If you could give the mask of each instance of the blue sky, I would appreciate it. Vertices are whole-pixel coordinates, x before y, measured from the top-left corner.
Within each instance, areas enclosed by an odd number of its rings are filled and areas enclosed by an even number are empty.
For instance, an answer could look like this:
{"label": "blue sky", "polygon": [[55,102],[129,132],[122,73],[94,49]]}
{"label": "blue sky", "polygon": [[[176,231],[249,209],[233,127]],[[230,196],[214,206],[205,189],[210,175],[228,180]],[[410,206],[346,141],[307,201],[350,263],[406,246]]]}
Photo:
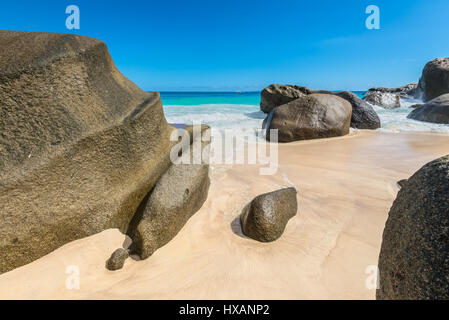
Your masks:
{"label": "blue sky", "polygon": [[[417,81],[426,62],[437,57],[449,56],[449,1],[445,0],[328,0],[256,1],[234,0],[219,1],[181,0],[138,0],[116,1],[75,0],[67,1],[59,0],[25,1],[0,1],[0,29],[73,33],[94,37],[105,41],[118,68],[128,77],[146,90],[248,91],[261,89],[272,83],[287,83],[304,85],[314,89],[339,90],[343,89],[362,90],[375,86],[397,86]],[[66,30],[66,7],[72,4],[79,6],[81,13],[81,30]],[[373,4],[380,8],[381,30],[369,30],[365,27],[366,7]]]}

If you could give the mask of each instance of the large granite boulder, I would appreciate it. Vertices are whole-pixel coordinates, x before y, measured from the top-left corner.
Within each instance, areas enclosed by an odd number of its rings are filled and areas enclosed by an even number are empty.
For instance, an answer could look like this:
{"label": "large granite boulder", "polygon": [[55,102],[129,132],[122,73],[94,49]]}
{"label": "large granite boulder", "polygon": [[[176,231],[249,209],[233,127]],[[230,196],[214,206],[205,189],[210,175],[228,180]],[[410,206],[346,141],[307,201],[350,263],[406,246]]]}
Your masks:
{"label": "large granite boulder", "polygon": [[[349,133],[352,114],[352,107],[349,102],[335,95],[327,94],[311,94],[274,109],[270,114],[266,123],[266,130],[278,129],[278,142],[290,142],[294,141],[342,136]],[[271,136],[267,133],[267,140]]]}
{"label": "large granite boulder", "polygon": [[399,95],[394,94],[390,93],[380,92],[373,92],[362,99],[374,105],[387,109],[392,109],[399,108],[401,107]]}
{"label": "large granite boulder", "polygon": [[449,58],[438,58],[426,64],[419,82],[419,89],[422,93],[422,97],[424,101],[429,101],[438,97],[441,95],[449,93]]}
{"label": "large granite boulder", "polygon": [[361,99],[355,94],[351,92],[345,91],[335,94],[338,96],[348,101],[352,106],[351,127],[359,129],[370,129],[374,130],[380,128],[381,126],[379,117],[371,105]]}
{"label": "large granite boulder", "polygon": [[280,238],[284,232],[288,221],[296,215],[298,210],[297,197],[297,192],[295,188],[287,188],[258,196],[249,204],[244,209],[240,218],[243,234],[251,238],[261,242],[271,242]]}
{"label": "large granite boulder", "polygon": [[[207,198],[210,184],[209,173],[209,167],[207,159],[204,159],[204,154],[208,154],[209,143],[200,141],[203,138],[193,136],[194,141],[191,147],[187,149],[190,159],[190,164],[173,164],[161,178],[156,185],[150,194],[142,211],[134,227],[131,222],[131,228],[128,232],[129,236],[134,240],[130,249],[132,253],[139,255],[141,259],[146,259],[152,255],[156,250],[165,245],[177,235],[188,221],[203,205]],[[202,159],[194,159],[194,146],[195,142],[203,155]]]}
{"label": "large granite boulder", "polygon": [[0,258],[0,274],[33,261],[49,253],[68,242],[98,233],[109,228],[118,228],[125,232],[139,205],[170,165],[170,135],[173,128],[166,123],[159,94],[144,92],[122,75],[115,66],[104,43],[98,40],[74,35],[0,31]]}
{"label": "large granite boulder", "polygon": [[442,124],[449,124],[449,94],[445,94],[428,102],[425,104],[414,109],[408,116],[408,118],[421,121]]}
{"label": "large granite boulder", "polygon": [[392,207],[385,227],[379,260],[380,280],[380,287],[377,292],[377,299],[424,300],[449,299],[449,156],[445,156],[426,165],[411,177],[402,187]]}
{"label": "large granite boulder", "polygon": [[282,85],[274,84],[264,89],[261,94],[261,110],[266,113],[270,113],[273,109],[279,106],[283,105],[308,94],[313,93],[305,87],[300,86],[288,85]]}

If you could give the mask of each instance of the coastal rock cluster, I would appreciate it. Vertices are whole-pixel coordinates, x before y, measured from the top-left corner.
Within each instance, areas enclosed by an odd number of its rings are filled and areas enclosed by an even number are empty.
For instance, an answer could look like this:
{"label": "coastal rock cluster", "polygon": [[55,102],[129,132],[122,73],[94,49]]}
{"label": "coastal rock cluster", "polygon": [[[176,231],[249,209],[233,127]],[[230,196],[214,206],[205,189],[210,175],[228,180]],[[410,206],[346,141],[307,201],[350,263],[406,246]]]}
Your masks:
{"label": "coastal rock cluster", "polygon": [[[338,96],[352,105],[350,127],[360,129],[377,129],[381,127],[380,120],[372,105],[387,109],[402,108],[401,99],[423,99],[426,104],[415,104],[409,108],[413,109],[408,117],[415,120],[443,124],[449,124],[449,58],[438,58],[428,63],[425,67],[419,83],[413,83],[397,88],[370,88],[362,99],[350,92],[333,92],[322,90],[312,90],[302,86],[273,84],[264,89],[261,95],[261,110],[268,114],[263,125],[263,129],[267,130],[266,138],[271,139],[268,130],[273,129],[279,130],[279,141],[282,142],[340,136],[347,134],[346,123],[342,121],[329,123],[329,119],[323,112],[327,110],[335,115],[335,111],[338,107],[337,99],[328,98],[326,104],[320,104],[310,97],[317,94],[332,96]],[[340,109],[342,119],[347,116],[346,111]]]}
{"label": "coastal rock cluster", "polygon": [[[279,133],[279,142],[289,142],[299,140],[323,138],[340,136],[348,134],[350,127],[362,129],[376,129],[380,127],[380,119],[372,106],[352,93],[346,91],[337,93],[328,91],[313,91],[304,87],[287,85],[272,85],[262,91],[261,98],[261,110],[268,114],[263,126],[265,130],[277,129]],[[266,139],[271,139],[268,133]]]}
{"label": "coastal rock cluster", "polygon": [[[276,108],[272,111],[271,120],[267,125],[270,130],[274,129],[278,129],[278,142],[284,142],[341,136],[349,133],[350,124],[352,112],[352,107],[349,102],[335,95],[321,94],[312,94],[298,99]],[[270,135],[267,135],[267,139],[270,140]]]}
{"label": "coastal rock cluster", "polygon": [[385,227],[379,260],[380,282],[380,287],[377,292],[377,299],[414,300],[449,300],[449,159],[449,155],[428,163],[409,179],[401,184],[402,187],[389,213],[389,217]]}
{"label": "coastal rock cluster", "polygon": [[[138,207],[146,206],[145,200],[154,198],[151,192],[161,190],[161,178],[167,181],[166,174],[181,174],[182,168],[173,168],[169,153],[175,143],[169,140],[174,128],[166,122],[159,93],[145,93],[120,73],[115,66],[104,43],[95,39],[74,35],[4,31],[0,31],[0,171],[0,274],[36,260],[69,242],[95,234],[111,228],[118,228],[124,233],[129,231],[130,222],[136,223]],[[208,193],[207,175],[209,167],[203,166],[197,170],[198,177],[182,190],[169,190],[165,192],[180,192],[180,197],[186,197],[186,203],[182,203],[176,198],[171,199],[179,211],[186,210],[190,215],[201,206]],[[178,230],[187,219],[183,216],[179,222],[175,216],[164,227]],[[149,203],[150,208],[162,210],[161,206]],[[174,230],[162,242],[174,235]]]}

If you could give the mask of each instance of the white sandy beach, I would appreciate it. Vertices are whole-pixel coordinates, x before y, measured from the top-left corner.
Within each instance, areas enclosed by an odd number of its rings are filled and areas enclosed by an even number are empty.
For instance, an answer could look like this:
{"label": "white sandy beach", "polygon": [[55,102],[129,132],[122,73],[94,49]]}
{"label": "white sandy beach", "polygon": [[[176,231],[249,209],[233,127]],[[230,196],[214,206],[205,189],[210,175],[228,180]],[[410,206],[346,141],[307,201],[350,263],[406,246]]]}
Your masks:
{"label": "white sandy beach", "polygon": [[[145,261],[128,260],[122,270],[113,273],[105,269],[105,262],[113,251],[123,245],[126,237],[116,230],[109,230],[97,235],[71,243],[32,263],[0,276],[0,299],[374,299],[376,291],[365,288],[366,267],[377,264],[383,229],[389,210],[398,190],[397,181],[409,177],[427,162],[449,153],[449,135],[433,133],[392,133],[376,131],[356,131],[346,137],[286,144],[279,147],[280,168],[276,176],[259,176],[259,166],[215,167],[211,174],[212,182],[208,200],[200,211],[194,215],[176,238]],[[299,211],[297,216],[290,221],[284,235],[275,243],[263,244],[242,236],[236,219],[245,205],[257,195],[292,184],[298,189]],[[73,265],[80,267],[80,290],[67,290],[66,285],[66,268]]]}

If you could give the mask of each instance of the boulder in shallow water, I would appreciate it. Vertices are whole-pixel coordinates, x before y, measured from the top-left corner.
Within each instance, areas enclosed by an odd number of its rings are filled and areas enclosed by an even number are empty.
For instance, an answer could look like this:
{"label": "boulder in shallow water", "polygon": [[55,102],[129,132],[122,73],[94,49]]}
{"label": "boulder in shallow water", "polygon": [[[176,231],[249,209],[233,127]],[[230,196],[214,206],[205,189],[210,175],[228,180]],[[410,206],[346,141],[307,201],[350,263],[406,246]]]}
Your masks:
{"label": "boulder in shallow water", "polygon": [[120,73],[115,66],[104,43],[95,39],[74,35],[43,33],[0,31],[0,260],[0,274],[31,262],[74,240],[90,236],[111,228],[117,228],[125,232],[139,205],[170,165],[170,135],[173,129],[166,122],[159,94],[144,92]]}
{"label": "boulder in shallow water", "polygon": [[241,216],[241,224],[243,234],[255,240],[262,242],[272,242],[280,238],[284,232],[288,221],[296,215],[298,210],[297,197],[297,192],[295,188],[287,188],[258,196],[249,204],[244,209]]}
{"label": "boulder in shallow water", "polygon": [[445,156],[427,164],[411,177],[399,192],[397,197],[389,213],[384,232],[379,260],[380,280],[380,287],[377,291],[377,299],[412,300],[445,300],[449,298],[449,156]]}
{"label": "boulder in shallow water", "polygon": [[367,96],[362,99],[374,105],[387,109],[392,109],[399,108],[401,107],[399,95],[394,94],[390,93],[378,92],[373,92]]}
{"label": "boulder in shallow water", "polygon": [[[333,137],[342,136],[349,133],[352,113],[352,107],[349,102],[335,95],[325,94],[311,94],[288,103],[273,110],[269,117],[266,124],[267,129],[277,129],[279,134],[278,142],[292,142],[292,141]],[[270,135],[267,135],[267,139],[270,139]]]}
{"label": "boulder in shallow water", "polygon": [[288,85],[282,85],[274,84],[264,89],[261,94],[261,110],[266,113],[269,113],[275,108],[282,105],[311,93],[311,91],[305,87],[300,86]]}
{"label": "boulder in shallow water", "polygon": [[348,101],[352,106],[351,127],[359,129],[370,129],[374,130],[380,128],[381,126],[379,117],[371,105],[361,99],[355,94],[351,92],[345,91],[335,94],[338,96]]}
{"label": "boulder in shallow water", "polygon": [[446,94],[432,100],[421,106],[414,109],[408,116],[408,118],[421,121],[442,124],[449,124],[449,94]]}
{"label": "boulder in shallow water", "polygon": [[429,101],[449,92],[449,58],[438,58],[434,60],[427,63],[423,70],[423,72],[419,82],[419,89],[422,93],[422,97],[424,101]]}

